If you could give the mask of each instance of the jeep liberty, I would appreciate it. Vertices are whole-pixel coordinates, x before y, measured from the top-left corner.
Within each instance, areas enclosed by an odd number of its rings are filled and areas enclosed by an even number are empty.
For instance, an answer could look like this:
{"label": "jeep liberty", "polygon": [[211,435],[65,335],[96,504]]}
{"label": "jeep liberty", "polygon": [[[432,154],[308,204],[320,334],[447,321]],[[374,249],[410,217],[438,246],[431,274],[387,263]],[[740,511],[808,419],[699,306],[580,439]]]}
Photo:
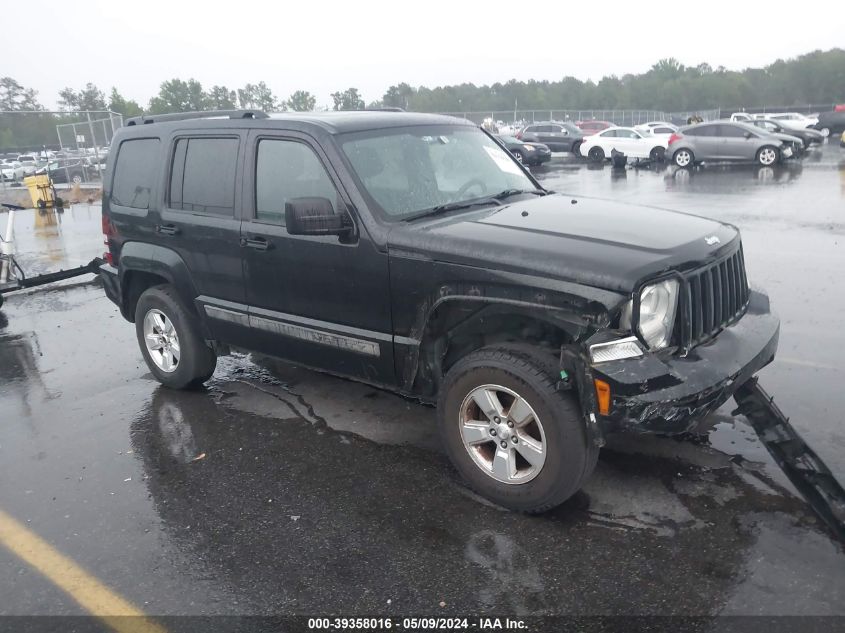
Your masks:
{"label": "jeep liberty", "polygon": [[107,295],[134,326],[141,351],[154,378],[173,389],[196,387],[211,377],[218,357],[233,348],[279,357],[293,363],[385,388],[436,406],[439,431],[452,464],[474,489],[497,504],[519,511],[541,512],[563,502],[580,488],[592,472],[606,434],[618,431],[682,433],[726,401],[743,383],[774,358],[780,325],[764,293],[748,286],[739,231],[730,225],[692,215],[546,191],[489,133],[464,120],[439,115],[367,111],[267,115],[261,112],[228,111],[135,118],[116,134],[108,160],[103,203],[103,230],[108,251],[100,271]]}

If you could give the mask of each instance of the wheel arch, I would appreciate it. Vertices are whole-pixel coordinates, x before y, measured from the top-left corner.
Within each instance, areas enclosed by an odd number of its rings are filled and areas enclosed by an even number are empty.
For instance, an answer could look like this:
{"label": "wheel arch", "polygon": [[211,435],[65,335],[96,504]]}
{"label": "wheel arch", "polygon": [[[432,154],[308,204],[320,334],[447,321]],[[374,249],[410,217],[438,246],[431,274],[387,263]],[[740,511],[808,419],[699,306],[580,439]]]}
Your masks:
{"label": "wheel arch", "polygon": [[139,298],[146,289],[161,284],[169,284],[173,286],[186,307],[195,314],[198,314],[193,300],[198,294],[191,278],[189,269],[179,254],[168,248],[141,242],[128,242],[121,247],[120,258],[121,313],[129,322],[134,322],[136,305]]}
{"label": "wheel arch", "polygon": [[415,345],[409,345],[400,373],[404,390],[427,399],[436,397],[444,375],[459,359],[476,350],[495,344],[515,344],[530,345],[558,358],[562,345],[575,343],[583,340],[597,330],[609,326],[613,307],[619,302],[608,297],[611,293],[598,291],[601,296],[591,296],[586,287],[584,295],[548,295],[538,290],[540,301],[529,301],[496,297],[454,295],[440,298],[426,310],[418,331],[419,337]]}

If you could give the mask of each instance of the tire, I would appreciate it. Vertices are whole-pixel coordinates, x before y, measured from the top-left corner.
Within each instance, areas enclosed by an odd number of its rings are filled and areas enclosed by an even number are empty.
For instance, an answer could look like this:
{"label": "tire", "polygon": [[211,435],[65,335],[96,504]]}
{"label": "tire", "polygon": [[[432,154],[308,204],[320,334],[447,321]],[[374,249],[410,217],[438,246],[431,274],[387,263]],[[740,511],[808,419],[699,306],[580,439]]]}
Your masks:
{"label": "tire", "polygon": [[[590,441],[578,402],[571,393],[557,391],[557,369],[554,357],[545,359],[539,350],[526,346],[500,345],[480,349],[459,360],[446,374],[438,400],[437,415],[440,434],[450,460],[467,483],[481,495],[501,506],[521,512],[540,513],[559,505],[579,490],[595,468],[599,449]],[[498,424],[482,412],[473,396],[474,392],[482,397],[491,391],[495,394],[501,410]],[[523,401],[526,424],[511,426],[506,418],[517,397]],[[513,468],[494,471],[493,461],[504,453]],[[542,460],[536,452],[524,451],[534,456],[531,463],[523,457],[523,449],[531,445],[543,448]],[[465,443],[464,436],[471,431],[472,442]],[[508,448],[501,452],[501,441]]]}
{"label": "tire", "polygon": [[83,182],[83,176],[82,174],[78,172],[74,172],[71,176],[71,183],[79,185]]}
{"label": "tire", "polygon": [[[169,285],[158,285],[145,290],[138,300],[135,312],[136,335],[143,356],[152,374],[163,385],[177,389],[196,388],[210,378],[216,366],[216,353],[206,345],[200,333],[197,320],[183,304],[173,287]],[[152,330],[152,336],[158,334],[160,343],[167,339],[167,345],[156,350],[147,344],[146,330]],[[167,363],[167,351],[178,359],[175,363]],[[161,327],[162,322],[173,328]]]}
{"label": "tire", "polygon": [[764,166],[770,166],[779,162],[781,157],[778,149],[772,146],[764,146],[759,149],[756,155],[756,160],[759,165]]}
{"label": "tire", "polygon": [[820,131],[823,136],[823,137],[827,138],[831,135],[832,131],[829,127],[824,127],[820,129]]}
{"label": "tire", "polygon": [[576,156],[580,156],[580,147],[583,143],[583,139],[581,140],[575,141],[572,145],[570,149],[571,153]]}
{"label": "tire", "polygon": [[515,151],[513,154],[519,163],[527,165],[527,164],[523,155],[521,151]]}
{"label": "tire", "polygon": [[662,162],[665,157],[665,149],[660,146],[655,146],[650,152],[649,157],[652,162]]}
{"label": "tire", "polygon": [[688,149],[684,148],[676,151],[673,155],[673,162],[677,167],[684,168],[692,167],[694,165],[695,159],[693,152]]}
{"label": "tire", "polygon": [[593,147],[588,151],[588,156],[590,160],[597,163],[601,162],[605,160],[605,154],[604,150],[600,147]]}

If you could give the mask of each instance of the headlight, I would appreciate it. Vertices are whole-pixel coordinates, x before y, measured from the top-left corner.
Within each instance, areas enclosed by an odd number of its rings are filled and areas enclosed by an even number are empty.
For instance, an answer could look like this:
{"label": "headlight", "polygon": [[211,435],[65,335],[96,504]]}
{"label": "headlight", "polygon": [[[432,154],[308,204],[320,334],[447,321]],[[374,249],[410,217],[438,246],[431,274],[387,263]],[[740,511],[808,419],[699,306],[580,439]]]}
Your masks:
{"label": "headlight", "polygon": [[535,151],[535,149],[534,147],[529,145],[525,145],[523,148],[524,150],[529,151]]}
{"label": "headlight", "polygon": [[[674,325],[676,311],[678,291],[678,281],[674,279],[668,279],[642,288],[640,295],[639,324],[639,333],[652,350],[662,349],[669,345]],[[623,308],[620,318],[620,328],[630,328],[632,323],[632,316],[633,302],[629,302]]]}

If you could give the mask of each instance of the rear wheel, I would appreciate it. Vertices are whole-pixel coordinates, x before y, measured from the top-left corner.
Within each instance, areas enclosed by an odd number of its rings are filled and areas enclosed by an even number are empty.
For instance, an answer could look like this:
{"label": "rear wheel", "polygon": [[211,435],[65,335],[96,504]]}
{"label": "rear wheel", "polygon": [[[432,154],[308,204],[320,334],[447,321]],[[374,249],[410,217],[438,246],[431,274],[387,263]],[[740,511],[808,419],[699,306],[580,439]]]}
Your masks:
{"label": "rear wheel", "polygon": [[821,134],[826,138],[830,136],[831,132],[831,129],[827,127],[824,127],[820,129]]}
{"label": "rear wheel", "polygon": [[136,307],[135,316],[136,335],[144,358],[150,370],[158,381],[169,387],[183,389],[198,386],[210,378],[216,366],[216,354],[205,342],[200,334],[197,320],[182,303],[171,285],[160,285],[148,289],[141,294]]}
{"label": "rear wheel", "polygon": [[594,162],[600,162],[605,160],[605,154],[604,150],[600,147],[592,147],[588,153],[589,158]]}
{"label": "rear wheel", "polygon": [[770,166],[779,161],[780,154],[776,147],[768,146],[764,146],[758,150],[756,158],[759,164],[765,166]]}
{"label": "rear wheel", "polygon": [[560,504],[580,489],[595,467],[598,449],[589,439],[578,402],[571,394],[557,391],[554,359],[543,359],[538,351],[508,346],[495,346],[475,351],[457,362],[446,375],[438,402],[438,423],[446,451],[456,468],[473,489],[497,504],[517,511],[542,512]]}
{"label": "rear wheel", "polygon": [[521,151],[515,151],[513,154],[517,161],[523,164],[526,164],[525,161],[524,157]]}
{"label": "rear wheel", "polygon": [[673,160],[676,166],[683,168],[689,167],[693,165],[694,161],[694,156],[691,150],[685,149],[680,149],[674,153]]}
{"label": "rear wheel", "polygon": [[665,149],[660,146],[657,146],[651,149],[649,156],[653,162],[660,162],[664,160]]}

